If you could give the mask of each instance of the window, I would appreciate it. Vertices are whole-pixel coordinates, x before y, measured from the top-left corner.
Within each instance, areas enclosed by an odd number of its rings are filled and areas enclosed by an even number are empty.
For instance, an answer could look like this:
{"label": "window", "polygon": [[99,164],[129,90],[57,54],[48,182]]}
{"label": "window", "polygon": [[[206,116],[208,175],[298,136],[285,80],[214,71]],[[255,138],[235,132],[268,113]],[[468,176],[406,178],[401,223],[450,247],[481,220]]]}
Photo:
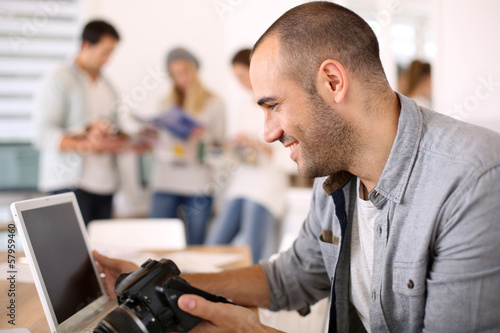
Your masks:
{"label": "window", "polygon": [[52,70],[73,53],[77,50],[80,30],[80,0],[44,0],[40,1],[16,0],[1,0],[0,5],[0,160],[4,166],[8,166],[0,177],[0,189],[9,189],[33,187],[36,178],[33,174],[37,175],[36,153],[30,146],[30,142],[33,135],[33,129],[31,118],[33,107],[33,96],[41,76]]}
{"label": "window", "polygon": [[25,1],[21,0],[3,0],[0,5],[0,142],[29,141],[32,136],[32,128],[30,120],[33,106],[32,98],[40,77],[55,67],[76,50],[78,38],[79,0],[71,0]]}

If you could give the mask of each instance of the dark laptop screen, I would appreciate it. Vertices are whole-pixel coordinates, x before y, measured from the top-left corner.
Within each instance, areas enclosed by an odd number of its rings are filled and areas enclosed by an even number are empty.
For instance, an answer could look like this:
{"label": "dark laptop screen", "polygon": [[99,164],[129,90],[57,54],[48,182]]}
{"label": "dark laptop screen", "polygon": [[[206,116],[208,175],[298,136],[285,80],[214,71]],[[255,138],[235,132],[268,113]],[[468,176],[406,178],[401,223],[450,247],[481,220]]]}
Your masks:
{"label": "dark laptop screen", "polygon": [[102,295],[97,278],[94,272],[72,203],[64,203],[52,206],[23,211],[22,216],[24,220],[36,260],[38,264],[59,324]]}

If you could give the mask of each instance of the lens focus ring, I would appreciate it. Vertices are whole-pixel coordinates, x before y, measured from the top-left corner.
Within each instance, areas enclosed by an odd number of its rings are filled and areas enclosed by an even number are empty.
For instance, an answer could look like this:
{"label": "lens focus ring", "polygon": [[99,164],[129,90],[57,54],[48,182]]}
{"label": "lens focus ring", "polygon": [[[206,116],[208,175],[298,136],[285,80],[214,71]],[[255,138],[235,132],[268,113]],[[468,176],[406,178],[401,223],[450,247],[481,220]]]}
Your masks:
{"label": "lens focus ring", "polygon": [[129,311],[125,311],[122,307],[118,307],[107,315],[98,325],[94,330],[94,333],[144,333],[144,330],[139,327],[137,323],[137,317],[133,313]]}

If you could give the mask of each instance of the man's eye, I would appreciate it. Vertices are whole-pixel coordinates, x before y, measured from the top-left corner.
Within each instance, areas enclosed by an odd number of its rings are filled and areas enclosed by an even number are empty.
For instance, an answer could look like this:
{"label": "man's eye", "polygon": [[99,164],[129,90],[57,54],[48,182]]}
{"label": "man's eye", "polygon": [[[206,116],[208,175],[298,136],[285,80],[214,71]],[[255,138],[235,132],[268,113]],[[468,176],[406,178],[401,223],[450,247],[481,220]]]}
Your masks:
{"label": "man's eye", "polygon": [[277,103],[275,104],[269,104],[267,108],[270,110],[274,110],[278,104]]}

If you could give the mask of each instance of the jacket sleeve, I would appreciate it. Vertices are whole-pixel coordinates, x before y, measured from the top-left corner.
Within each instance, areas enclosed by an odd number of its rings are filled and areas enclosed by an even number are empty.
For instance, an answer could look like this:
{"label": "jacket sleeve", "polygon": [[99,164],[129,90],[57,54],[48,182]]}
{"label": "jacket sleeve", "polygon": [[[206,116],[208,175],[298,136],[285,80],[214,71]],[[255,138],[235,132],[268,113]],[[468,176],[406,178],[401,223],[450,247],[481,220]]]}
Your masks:
{"label": "jacket sleeve", "polygon": [[65,112],[67,112],[68,102],[67,82],[65,82],[64,77],[56,72],[43,79],[35,96],[35,105],[33,117],[34,123],[34,145],[41,150],[47,149],[54,150],[58,150],[62,138],[65,120]]}

